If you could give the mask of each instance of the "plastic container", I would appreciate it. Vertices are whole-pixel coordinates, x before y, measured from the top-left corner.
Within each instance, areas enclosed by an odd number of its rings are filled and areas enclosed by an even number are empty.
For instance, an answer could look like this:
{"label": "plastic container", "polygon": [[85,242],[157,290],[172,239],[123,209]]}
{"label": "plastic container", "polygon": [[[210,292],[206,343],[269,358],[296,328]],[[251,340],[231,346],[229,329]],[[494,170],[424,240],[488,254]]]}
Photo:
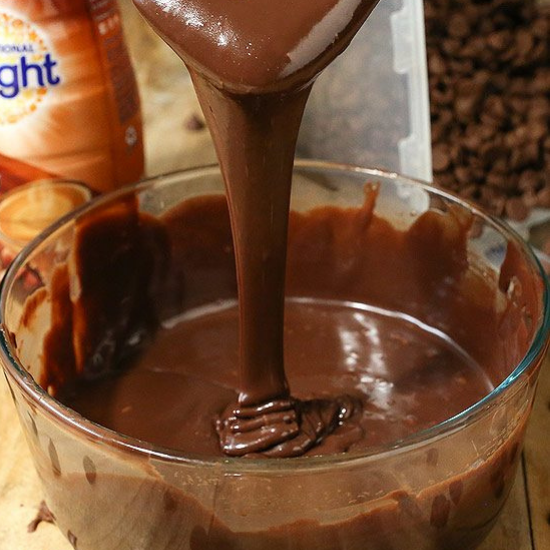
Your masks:
{"label": "plastic container", "polygon": [[0,9],[0,194],[18,185],[49,177],[59,177],[82,181],[100,193],[141,178],[143,171],[142,124],[137,86],[123,37],[119,9],[115,0],[1,0]]}
{"label": "plastic container", "polygon": [[[139,441],[99,426],[59,403],[35,382],[41,378],[41,344],[49,328],[48,289],[57,266],[67,260],[75,243],[75,225],[86,220],[89,213],[137,199],[141,209],[152,216],[162,216],[182,201],[206,194],[224,193],[219,167],[201,168],[153,179],[102,198],[51,228],[20,255],[5,278],[0,295],[0,357],[49,505],[63,534],[80,550],[164,550],[197,548],[254,550],[259,549],[332,550],[358,548],[373,550],[469,550],[477,546],[495,523],[513,483],[521,455],[522,442],[549,336],[550,314],[545,278],[529,247],[508,228],[463,201],[440,190],[388,173],[316,162],[296,164],[291,208],[304,213],[323,204],[353,209],[364,202],[364,181],[376,182],[381,186],[375,214],[398,227],[408,227],[428,209],[473,218],[475,230],[470,232],[467,243],[468,259],[497,284],[503,256],[492,251],[510,246],[516,248],[523,276],[510,294],[510,307],[520,308],[524,296],[537,296],[537,304],[525,324],[529,335],[517,356],[504,355],[493,391],[470,408],[445,421],[399,441],[362,452],[310,458],[261,460],[194,457]],[[180,277],[214,276],[213,264],[200,260]],[[398,303],[401,311],[424,321],[417,300],[404,298]],[[509,350],[506,338],[486,341],[500,350]],[[182,302],[188,313],[203,309],[204,303]],[[26,300],[32,314],[21,317]],[[307,536],[292,537],[297,527]],[[170,284],[163,287],[173,301]],[[263,538],[270,529],[270,543]],[[498,297],[507,300],[502,288]]]}
{"label": "plastic container", "polygon": [[381,0],[348,49],[320,76],[313,89],[305,115],[300,136],[298,154],[303,157],[319,158],[363,166],[374,166],[391,170],[426,181],[432,181],[430,116],[426,57],[423,0]]}

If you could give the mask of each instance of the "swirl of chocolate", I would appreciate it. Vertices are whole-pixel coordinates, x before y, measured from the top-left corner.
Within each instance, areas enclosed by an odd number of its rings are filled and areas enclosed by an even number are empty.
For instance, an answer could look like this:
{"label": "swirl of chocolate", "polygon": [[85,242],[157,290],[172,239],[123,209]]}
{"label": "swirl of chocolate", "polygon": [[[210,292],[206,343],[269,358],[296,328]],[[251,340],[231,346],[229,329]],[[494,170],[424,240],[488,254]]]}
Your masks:
{"label": "swirl of chocolate", "polygon": [[281,399],[255,406],[228,408],[216,422],[216,426],[223,452],[230,456],[262,455],[268,457],[283,458],[301,456],[316,445],[356,412],[359,403],[348,395],[333,400],[317,399],[306,401],[291,399]]}

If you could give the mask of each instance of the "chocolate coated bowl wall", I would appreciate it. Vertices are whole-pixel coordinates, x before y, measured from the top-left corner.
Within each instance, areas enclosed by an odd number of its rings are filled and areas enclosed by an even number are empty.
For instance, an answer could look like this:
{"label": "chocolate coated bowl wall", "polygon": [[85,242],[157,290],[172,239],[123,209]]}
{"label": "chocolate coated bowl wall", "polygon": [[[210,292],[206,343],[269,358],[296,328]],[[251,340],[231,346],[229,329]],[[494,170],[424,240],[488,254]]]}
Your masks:
{"label": "chocolate coated bowl wall", "polygon": [[[468,239],[474,218],[454,208],[441,205],[423,213],[404,231],[374,213],[377,191],[367,186],[363,206],[355,209],[325,206],[303,213],[291,213],[288,249],[287,296],[361,303],[408,315],[449,336],[483,368],[494,387],[502,382],[526,353],[541,315],[541,281],[525,266],[517,245],[509,244],[499,274],[489,271],[468,248]],[[175,209],[169,211],[158,221],[148,215],[140,215],[133,199],[99,208],[94,215],[78,223],[71,259],[54,269],[51,290],[38,292],[26,307],[26,316],[32,324],[35,306],[43,299],[52,302],[52,326],[46,337],[43,356],[44,369],[38,381],[56,393],[77,375],[89,379],[119,370],[124,358],[147,344],[160,323],[194,309],[237,297],[234,257],[228,211],[223,195],[191,198]]]}
{"label": "chocolate coated bowl wall", "polygon": [[[79,550],[205,548],[281,548],[465,549],[473,548],[489,530],[504,502],[516,470],[524,430],[547,337],[541,330],[544,293],[540,274],[521,244],[509,245],[506,263],[493,251],[505,249],[506,237],[487,221],[474,215],[472,220],[462,207],[418,187],[372,173],[345,173],[312,167],[298,170],[293,221],[288,285],[292,294],[326,296],[330,287],[338,299],[368,300],[387,306],[402,306],[420,316],[431,312],[433,324],[455,328],[464,345],[477,341],[469,327],[474,315],[484,310],[488,328],[506,336],[494,346],[494,356],[480,345],[470,347],[478,360],[492,356],[496,366],[508,346],[518,355],[529,354],[515,381],[471,415],[464,415],[446,431],[436,429],[406,445],[396,444],[379,452],[276,461],[191,459],[119,436],[88,423],[43,394],[3,356],[17,406],[50,506],[61,529]],[[158,272],[148,262],[127,271],[126,287],[149,280],[149,288],[181,289],[179,305],[174,310],[155,299],[162,316],[171,317],[182,309],[210,302],[221,288],[220,298],[235,296],[233,263],[222,202],[196,198],[220,189],[213,169],[145,185],[138,193],[138,203],[147,213],[147,223],[137,223],[132,200],[122,201],[110,214],[123,211],[125,223],[110,235],[112,247],[122,235],[147,235],[147,247],[139,246],[141,257],[157,258]],[[47,290],[26,287],[28,269],[8,276],[4,306],[4,328],[15,334],[18,355],[36,379],[41,379],[40,350],[51,319]],[[51,289],[54,257],[62,266],[75,252],[74,225],[69,224],[40,244],[24,266],[38,271]],[[190,235],[199,224],[205,240],[189,239],[184,247],[186,260],[179,264],[159,253],[168,241],[181,243],[182,225]],[[125,305],[103,326],[120,334],[135,334],[136,316],[127,314],[135,308]],[[88,350],[91,341],[108,361],[113,351],[101,333],[83,331],[72,349]],[[368,178],[381,184],[375,216],[364,202],[363,184]],[[169,234],[153,219],[184,198],[190,198],[187,209],[172,210]],[[383,267],[410,288],[383,295],[376,293],[389,286],[378,269]],[[87,289],[77,285],[71,292],[76,307],[68,300],[59,304],[69,322]],[[58,375],[71,372],[71,367],[90,368],[74,352],[68,363],[60,359]],[[515,368],[514,356],[490,371],[496,382]],[[391,241],[394,253],[373,261],[367,252]],[[111,256],[131,267],[138,238],[123,257]],[[208,230],[204,226],[204,207],[217,209]],[[155,315],[137,318],[142,328],[156,321]],[[475,257],[482,278],[466,269]],[[405,256],[404,247],[416,242],[415,255]],[[178,276],[158,276],[169,265]],[[461,326],[452,320],[452,311],[463,314]],[[411,238],[429,235],[429,247]],[[503,265],[501,283],[508,293],[498,290],[498,273]],[[18,331],[19,321],[38,330]],[[417,268],[421,260],[432,267],[426,272]],[[26,301],[27,314],[21,319],[21,305]],[[413,286],[421,298],[410,300]],[[147,292],[139,293],[141,303],[148,301]],[[60,380],[49,379],[52,392]],[[468,229],[473,220],[479,226],[475,232]],[[442,303],[452,304],[452,309],[439,309]],[[312,214],[307,214],[314,206],[323,207]],[[173,221],[179,211],[179,225]]]}

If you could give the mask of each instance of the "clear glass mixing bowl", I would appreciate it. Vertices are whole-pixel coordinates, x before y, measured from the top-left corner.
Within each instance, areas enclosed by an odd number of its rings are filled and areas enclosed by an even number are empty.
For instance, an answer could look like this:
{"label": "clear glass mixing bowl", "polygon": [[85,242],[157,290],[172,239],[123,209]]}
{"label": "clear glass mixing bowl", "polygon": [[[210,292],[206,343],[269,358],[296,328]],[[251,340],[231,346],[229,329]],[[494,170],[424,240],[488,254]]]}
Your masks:
{"label": "clear glass mixing bowl", "polygon": [[[507,497],[517,469],[526,423],[532,406],[538,373],[548,344],[549,314],[545,275],[530,250],[510,229],[467,203],[438,189],[390,173],[312,161],[296,163],[292,208],[303,212],[324,204],[351,209],[364,203],[364,182],[378,183],[379,194],[375,211],[378,216],[406,228],[430,208],[474,217],[467,244],[469,258],[489,275],[498,274],[508,245],[514,245],[523,271],[522,284],[508,290],[509,299],[521,299],[522,292],[536,296],[537,307],[527,315],[523,327],[528,333],[529,347],[503,367],[495,389],[481,401],[452,418],[399,441],[363,452],[311,458],[260,460],[195,457],[121,435],[88,420],[51,397],[46,388],[40,387],[42,342],[49,329],[47,307],[28,308],[31,300],[48,304],[37,297],[47,289],[56,266],[66,261],[74,244],[75,226],[96,210],[136,195],[142,210],[158,217],[183,201],[200,195],[224,193],[218,167],[201,168],[154,178],[97,199],[57,223],[22,251],[2,282],[0,357],[49,506],[60,529],[78,550],[270,549],[335,550],[339,549],[384,550],[472,549],[481,542],[494,523]],[[487,339],[486,347],[507,344]],[[401,312],[407,314],[410,304],[403,300]]]}

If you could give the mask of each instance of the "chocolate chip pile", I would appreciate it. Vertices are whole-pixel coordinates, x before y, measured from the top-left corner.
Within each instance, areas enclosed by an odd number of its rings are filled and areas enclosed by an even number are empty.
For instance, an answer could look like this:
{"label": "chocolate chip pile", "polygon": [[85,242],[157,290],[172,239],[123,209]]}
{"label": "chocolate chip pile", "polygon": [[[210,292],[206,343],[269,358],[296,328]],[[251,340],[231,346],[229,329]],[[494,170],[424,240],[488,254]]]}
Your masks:
{"label": "chocolate chip pile", "polygon": [[534,0],[425,0],[425,8],[432,129],[434,182],[476,201],[494,214],[519,221],[525,219],[534,206],[550,207],[550,12],[539,9]]}

